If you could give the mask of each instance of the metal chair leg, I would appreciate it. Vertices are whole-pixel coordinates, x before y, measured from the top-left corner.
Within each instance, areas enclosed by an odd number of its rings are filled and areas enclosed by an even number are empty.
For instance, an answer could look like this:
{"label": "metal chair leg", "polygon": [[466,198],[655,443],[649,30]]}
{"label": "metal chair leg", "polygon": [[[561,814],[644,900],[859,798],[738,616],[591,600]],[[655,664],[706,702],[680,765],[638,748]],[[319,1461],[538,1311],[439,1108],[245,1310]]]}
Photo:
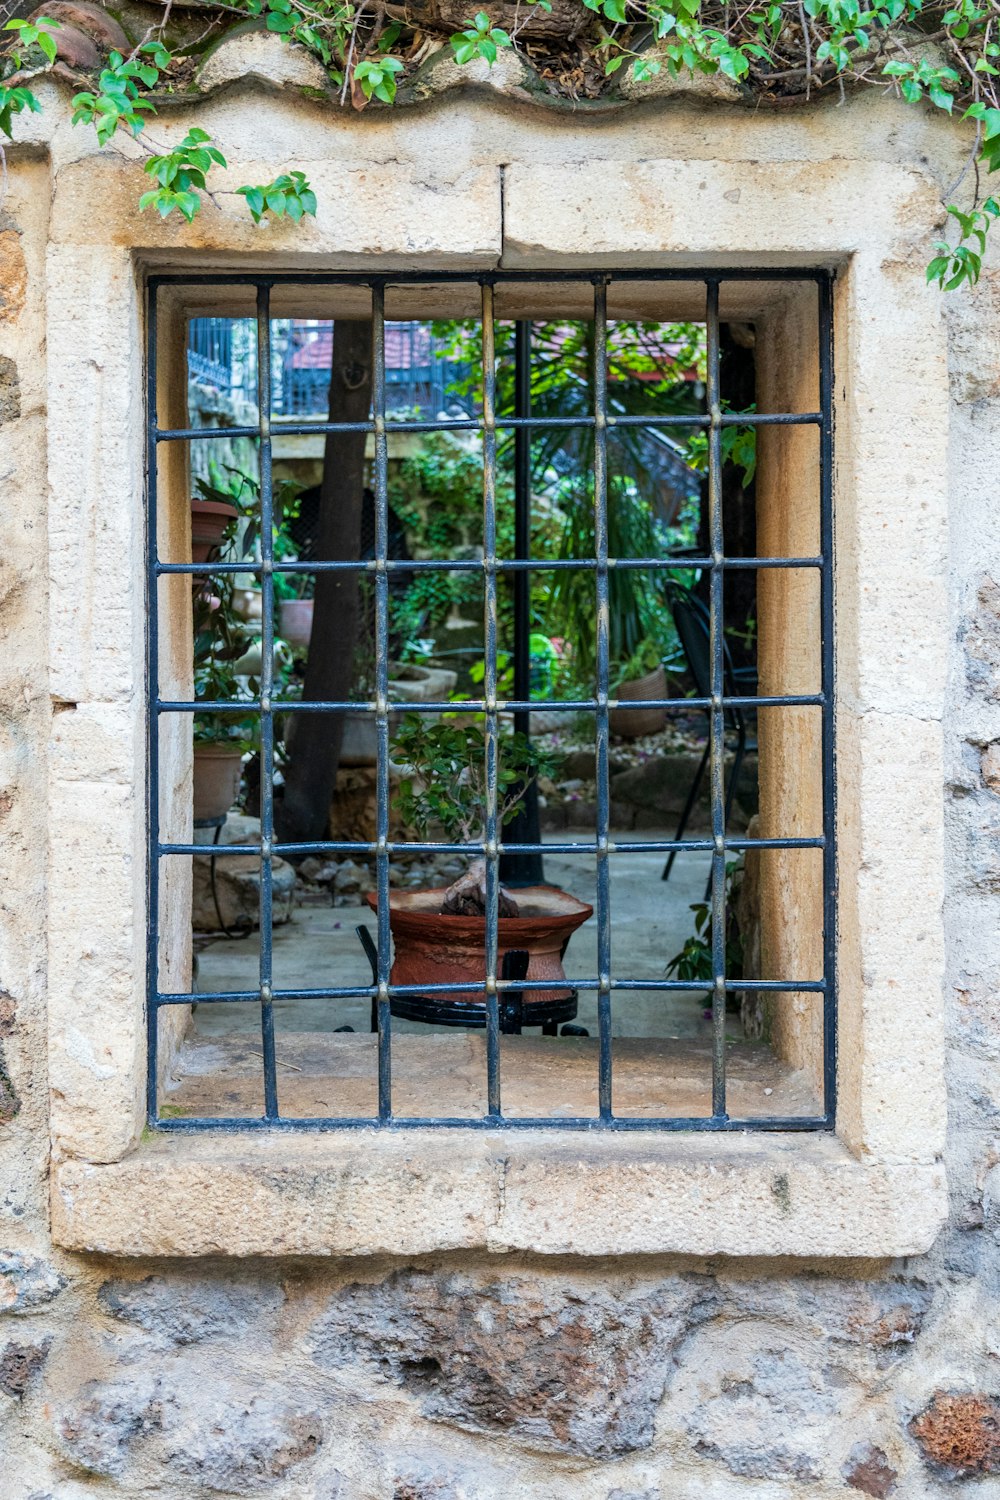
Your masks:
{"label": "metal chair leg", "polygon": [[[355,930],[371,966],[373,986],[378,984],[378,960],[377,949],[372,939],[368,928],[363,924],[358,924]],[[374,995],[371,1001],[370,1024],[371,1034],[378,1031],[378,1013],[377,1000]]]}
{"label": "metal chair leg", "polygon": [[[709,738],[688,795],[678,826],[674,839],[678,841],[682,838],[699,792],[709,757],[711,742]],[[665,882],[669,877],[678,850],[671,850],[666,861],[661,877]]]}

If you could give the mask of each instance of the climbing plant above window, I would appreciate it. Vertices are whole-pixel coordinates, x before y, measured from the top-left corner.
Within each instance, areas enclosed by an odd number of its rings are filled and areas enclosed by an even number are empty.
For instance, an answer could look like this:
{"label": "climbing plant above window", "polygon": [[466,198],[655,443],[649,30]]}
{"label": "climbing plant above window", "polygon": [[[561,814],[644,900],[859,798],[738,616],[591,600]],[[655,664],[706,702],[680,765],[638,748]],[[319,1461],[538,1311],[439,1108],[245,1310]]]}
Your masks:
{"label": "climbing plant above window", "polygon": [[[76,7],[52,0],[51,12],[6,22],[6,49],[0,56],[0,132],[12,137],[16,115],[41,108],[30,83],[51,70],[80,83],[72,104],[72,123],[94,128],[101,145],[115,150],[122,130],[148,152],[147,169],[160,185],[143,196],[143,205],[191,220],[213,194],[210,171],[226,164],[220,147],[198,128],[172,149],[146,139],[160,99],[190,87],[200,62],[241,16],[315,58],[327,75],[331,102],[356,109],[387,107],[416,86],[417,74],[442,53],[457,67],[492,66],[513,53],[530,65],[540,61],[539,90],[575,98],[614,98],[626,79],[639,84],[661,74],[718,76],[734,93],[764,103],[870,87],[959,118],[970,135],[967,167],[944,195],[954,241],[939,242],[926,274],[946,291],[978,280],[988,231],[997,217],[995,196],[980,198],[980,178],[1000,167],[1000,41],[997,0],[955,0],[781,0],[736,6],[725,0],[540,0],[534,5],[505,0],[463,16],[455,0],[426,0],[412,7],[351,0],[229,0],[177,16],[165,4],[161,22],[131,38],[111,16],[92,34],[106,54],[106,66],[81,72],[76,40],[88,17]],[[301,171],[291,170],[273,183],[236,188],[257,223],[266,215],[300,220],[316,211],[315,196]],[[120,45],[108,47],[108,34],[121,32]]]}

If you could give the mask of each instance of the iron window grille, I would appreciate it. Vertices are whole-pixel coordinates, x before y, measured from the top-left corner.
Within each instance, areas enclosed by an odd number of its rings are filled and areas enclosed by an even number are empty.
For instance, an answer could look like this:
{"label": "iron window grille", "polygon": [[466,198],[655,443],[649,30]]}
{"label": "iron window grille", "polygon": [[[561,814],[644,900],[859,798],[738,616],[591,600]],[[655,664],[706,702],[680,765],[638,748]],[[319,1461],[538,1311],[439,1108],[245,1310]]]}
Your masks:
{"label": "iron window grille", "polygon": [[[163,275],[149,279],[147,329],[147,659],[149,702],[148,765],[149,829],[147,963],[148,1121],[160,1131],[449,1127],[727,1132],[831,1130],[834,1126],[836,1087],[836,909],[833,594],[833,348],[832,275],[825,271],[767,267],[709,271],[693,269],[541,272],[267,275]],[[157,461],[160,445],[217,439],[217,428],[159,428],[157,418],[157,300],[160,287],[253,289],[256,295],[257,369],[271,371],[271,292],[286,285],[367,288],[372,308],[372,411],[365,423],[283,422],[287,435],[361,431],[374,435],[375,556],[367,561],[276,561],[273,546],[271,382],[258,380],[258,425],[225,429],[225,436],[259,440],[261,560],[162,562],[157,549]],[[663,572],[702,568],[709,578],[711,692],[683,702],[709,716],[711,833],[706,837],[635,842],[610,837],[609,724],[609,575],[623,566]],[[215,847],[214,857],[260,855],[259,984],[247,990],[177,993],[159,989],[159,880],[162,859],[206,853],[204,844],[162,841],[159,828],[159,720],[165,714],[257,714],[260,728],[260,843]],[[497,557],[497,432],[529,433],[542,422],[520,408],[511,416],[496,413],[494,288],[515,283],[540,287],[557,282],[592,285],[594,337],[593,412],[556,419],[560,428],[593,428],[594,557],[566,562]],[[407,705],[416,712],[475,712],[484,718],[487,792],[485,837],[480,843],[394,842],[389,837],[389,575],[399,569],[481,572],[486,593],[483,697]],[[683,850],[711,853],[711,1017],[711,1114],[703,1117],[622,1117],[612,1109],[612,1005],[615,994],[701,989],[690,980],[620,978],[613,972],[609,863],[615,852],[668,854]],[[598,997],[598,1115],[514,1118],[503,1113],[500,1071],[501,1006],[504,992],[525,984],[498,976],[498,902],[500,856],[544,853],[595,855],[598,974],[571,984]],[[482,331],[482,413],[468,417],[391,421],[391,433],[477,432],[481,437],[483,458],[483,559],[396,560],[388,555],[388,457],[385,295],[387,288],[464,283],[480,287]],[[478,854],[486,863],[485,977],[487,1108],[482,1118],[393,1116],[391,997],[469,992],[470,981],[402,986],[390,984],[389,866],[394,851]],[[371,985],[275,989],[272,966],[272,861],[309,854],[374,856],[377,894],[376,982]],[[374,717],[377,731],[376,840],[280,843],[274,836],[274,713],[356,711],[360,706]],[[375,698],[370,703],[280,701],[273,696],[274,574],[350,569],[374,578],[376,647]],[[262,660],[259,697],[240,701],[164,700],[159,691],[157,580],[169,574],[220,575],[257,573],[262,589]],[[702,284],[708,349],[705,415],[614,414],[609,402],[607,375],[608,287],[622,282]],[[615,423],[662,431],[701,428],[707,432],[708,555],[614,559],[608,552],[608,431]],[[735,708],[816,707],[822,714],[822,836],[807,838],[730,837],[724,820],[725,711]],[[817,290],[819,410],[771,413],[726,411],[720,392],[720,287],[729,282],[812,283]],[[823,876],[823,978],[815,980],[726,978],[726,855],[753,849],[821,849]],[[819,554],[809,556],[725,556],[721,484],[725,427],[812,426],[819,434]],[[515,727],[536,710],[594,714],[596,755],[596,825],[594,841],[505,843],[499,823],[496,778],[502,714],[513,714]],[[596,697],[556,701],[529,696],[526,681],[515,681],[515,698],[498,698],[497,577],[551,571],[562,566],[593,570],[596,608]],[[733,1119],[726,1110],[725,1008],[728,991],[820,994],[823,1008],[822,1113]],[[819,574],[821,689],[815,694],[725,695],[724,584],[728,569],[813,569]],[[377,1009],[377,1114],[361,1117],[286,1118],[281,1114],[275,1050],[275,1001],[368,999]],[[260,1006],[264,1108],[260,1117],[165,1117],[158,1108],[158,1017],[165,1008],[206,1002]],[[676,698],[643,705],[676,708]]]}

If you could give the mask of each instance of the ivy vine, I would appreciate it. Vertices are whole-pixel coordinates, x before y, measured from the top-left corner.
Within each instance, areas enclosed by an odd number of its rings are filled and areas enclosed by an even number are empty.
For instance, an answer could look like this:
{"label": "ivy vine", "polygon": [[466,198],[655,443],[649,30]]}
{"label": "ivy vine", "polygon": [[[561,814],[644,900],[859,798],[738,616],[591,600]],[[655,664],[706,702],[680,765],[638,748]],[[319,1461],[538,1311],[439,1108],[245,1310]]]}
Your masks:
{"label": "ivy vine", "polygon": [[[493,68],[503,51],[520,53],[538,65],[541,76],[563,91],[599,93],[614,87],[627,72],[639,83],[660,73],[722,75],[751,97],[778,100],[869,86],[967,121],[971,143],[965,168],[944,196],[952,237],[938,242],[926,276],[946,291],[979,280],[988,232],[1000,216],[1000,195],[982,197],[981,178],[1000,168],[1000,0],[957,0],[949,5],[921,0],[620,0],[555,0],[560,14],[553,16],[553,0],[500,0],[500,17],[478,10],[449,38],[434,36],[433,19],[417,22],[401,6],[373,0],[229,0],[211,12],[208,28],[195,43],[168,41],[169,4],[160,25],[149,30],[129,53],[113,50],[96,79],[75,73],[60,57],[59,20],[41,15],[6,21],[0,67],[0,132],[12,138],[16,115],[41,108],[30,83],[51,69],[84,85],[72,98],[72,123],[93,128],[102,147],[114,147],[121,132],[138,142],[155,185],[142,195],[139,207],[191,220],[214,195],[209,183],[214,168],[227,166],[223,153],[204,130],[195,127],[172,149],[155,143],[149,129],[160,96],[183,93],[201,49],[242,14],[319,60],[344,106],[393,105],[401,82],[431,53],[446,46],[459,68],[481,61]],[[257,224],[268,215],[299,220],[316,211],[316,197],[303,173],[292,170],[265,184],[246,184],[236,189]],[[965,207],[951,200],[965,187]]]}

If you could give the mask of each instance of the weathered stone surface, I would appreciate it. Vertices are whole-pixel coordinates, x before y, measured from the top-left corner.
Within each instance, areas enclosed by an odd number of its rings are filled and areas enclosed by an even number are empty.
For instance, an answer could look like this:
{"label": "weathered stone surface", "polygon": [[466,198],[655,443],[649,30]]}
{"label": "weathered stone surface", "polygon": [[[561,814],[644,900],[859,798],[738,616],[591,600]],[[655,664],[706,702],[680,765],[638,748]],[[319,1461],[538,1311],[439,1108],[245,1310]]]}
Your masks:
{"label": "weathered stone surface", "polygon": [[911,1421],[908,1428],[919,1445],[925,1460],[936,1468],[963,1475],[1000,1473],[1000,1400],[996,1396],[977,1393],[954,1393],[939,1392],[927,1407]]}
{"label": "weathered stone surface", "polygon": [[257,1282],[251,1284],[223,1282],[211,1277],[193,1276],[179,1279],[150,1276],[138,1282],[117,1279],[105,1282],[100,1288],[98,1300],[103,1310],[121,1322],[138,1327],[170,1344],[182,1346],[220,1338],[236,1338],[280,1308],[284,1299],[280,1288],[273,1283]]}
{"label": "weathered stone surface", "polygon": [[849,1487],[871,1497],[875,1500],[884,1500],[895,1492],[895,1481],[898,1477],[897,1472],[889,1463],[885,1452],[874,1444],[857,1444],[851,1451],[843,1469],[843,1476]]}
{"label": "weathered stone surface", "polygon": [[134,1446],[163,1428],[164,1402],[161,1380],[149,1371],[133,1370],[109,1382],[91,1381],[63,1409],[57,1421],[57,1436],[66,1455],[75,1465],[89,1473],[110,1477],[121,1476],[130,1460]]}
{"label": "weathered stone surface", "polygon": [[[253,927],[260,923],[260,856],[249,854],[245,856],[194,856],[193,865],[192,923],[195,931],[208,932],[226,928]],[[280,925],[292,918],[296,877],[292,866],[278,856],[272,859],[272,921]],[[260,820],[233,812],[227,818],[218,842],[227,845],[251,844],[260,840]],[[214,863],[215,896],[212,891],[212,873]],[[198,842],[211,843],[210,837],[202,837]]]}
{"label": "weathered stone surface", "polygon": [[287,1400],[255,1394],[247,1398],[245,1388],[224,1387],[220,1395],[217,1385],[204,1399],[190,1402],[182,1424],[172,1427],[163,1444],[163,1459],[170,1473],[176,1473],[199,1490],[230,1492],[242,1495],[267,1490],[317,1452],[323,1441],[323,1421],[317,1411],[303,1411]]}
{"label": "weathered stone surface", "polygon": [[329,1367],[361,1359],[412,1393],[427,1416],[473,1430],[510,1433],[521,1441],[582,1455],[609,1456],[646,1448],[652,1440],[654,1415],[668,1376],[673,1348],[714,1308],[713,1290],[695,1279],[676,1278],[649,1296],[601,1293],[592,1287],[586,1297],[517,1277],[483,1283],[464,1275],[404,1272],[378,1283],[356,1283],[345,1288],[313,1330],[313,1345],[316,1361]]}
{"label": "weathered stone surface", "polygon": [[0,1250],[0,1313],[15,1314],[27,1313],[50,1302],[62,1291],[66,1284],[65,1278],[41,1258],[12,1250]]}
{"label": "weathered stone surface", "polygon": [[277,35],[253,25],[231,29],[220,43],[209,50],[197,73],[198,86],[207,91],[232,82],[253,78],[273,87],[308,88],[325,95],[330,90],[330,81],[321,63],[303,49],[289,46]]}
{"label": "weathered stone surface", "polygon": [[12,1397],[22,1397],[33,1379],[43,1367],[49,1351],[50,1341],[37,1344],[21,1344],[14,1342],[7,1344],[0,1355],[0,1390]]}
{"label": "weathered stone surface", "polygon": [[0,356],[0,425],[17,419],[21,413],[20,380],[16,364],[7,355]]}
{"label": "weathered stone surface", "polygon": [[20,235],[14,230],[5,228],[0,233],[0,322],[16,320],[24,307],[27,291],[27,268]]}

